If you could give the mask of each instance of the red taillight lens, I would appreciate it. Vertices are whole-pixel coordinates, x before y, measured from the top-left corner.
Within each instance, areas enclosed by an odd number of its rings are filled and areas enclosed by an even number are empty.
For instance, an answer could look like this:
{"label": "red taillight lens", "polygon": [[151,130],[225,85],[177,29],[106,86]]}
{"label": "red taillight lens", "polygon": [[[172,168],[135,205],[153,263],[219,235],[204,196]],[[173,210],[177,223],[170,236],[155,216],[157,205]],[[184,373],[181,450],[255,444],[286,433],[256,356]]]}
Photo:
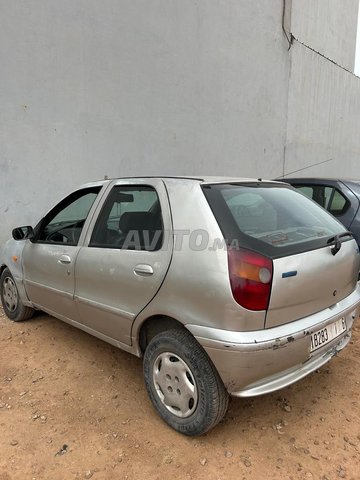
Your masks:
{"label": "red taillight lens", "polygon": [[237,303],[250,310],[256,311],[267,310],[270,298],[271,288],[273,273],[273,267],[272,260],[257,253],[242,249],[233,249],[229,246],[228,254],[229,277],[233,296]]}

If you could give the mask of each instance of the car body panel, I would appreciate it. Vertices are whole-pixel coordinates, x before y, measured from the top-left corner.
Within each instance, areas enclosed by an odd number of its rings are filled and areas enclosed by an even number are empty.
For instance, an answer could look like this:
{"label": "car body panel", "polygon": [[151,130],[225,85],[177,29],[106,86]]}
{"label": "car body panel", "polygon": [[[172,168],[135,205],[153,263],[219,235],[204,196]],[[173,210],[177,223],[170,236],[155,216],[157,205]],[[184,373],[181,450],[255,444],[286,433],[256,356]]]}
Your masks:
{"label": "car body panel", "polygon": [[331,254],[332,246],[273,260],[273,282],[270,301],[266,319],[266,328],[293,321],[319,311],[342,300],[353,292],[356,286],[357,274],[360,267],[357,243],[352,239],[341,244],[341,248],[336,255]]}
{"label": "car body panel", "polygon": [[[168,270],[172,254],[172,237],[170,236],[164,241],[160,250],[152,251],[117,249],[98,247],[88,247],[94,226],[93,221],[86,235],[85,244],[80,249],[76,262],[76,279],[75,296],[78,314],[82,324],[105,335],[123,343],[131,345],[131,328],[135,318],[146,306],[156,294],[160,287]],[[166,190],[163,181],[151,179],[145,180],[121,180],[112,182],[111,187],[122,185],[146,185],[154,187],[158,194],[162,210],[163,223],[165,231],[171,231],[172,227],[170,209]],[[139,264],[151,268],[154,274],[143,276],[134,272]],[[97,214],[101,211],[102,203],[97,206]]]}
{"label": "car body panel", "polygon": [[[78,315],[74,299],[75,277],[75,263],[86,231],[91,223],[97,204],[101,200],[110,182],[101,182],[94,185],[86,185],[76,191],[85,191],[89,188],[96,186],[101,188],[88,214],[77,246],[62,244],[52,244],[40,242],[33,243],[29,239],[25,243],[22,258],[25,289],[28,297],[34,306],[55,315],[60,315],[62,319],[66,318],[75,320]],[[41,222],[35,228],[40,228]],[[47,214],[51,213],[51,209]]]}
{"label": "car body panel", "polygon": [[[205,349],[215,365],[228,391],[235,396],[253,396],[271,392],[291,384],[318,368],[329,360],[339,351],[346,346],[351,336],[351,330],[354,320],[359,317],[360,293],[360,285],[346,298],[334,305],[305,318],[276,327],[260,331],[248,332],[233,332],[194,325],[187,326],[190,331]],[[346,318],[347,329],[344,333],[319,349],[310,353],[310,335],[341,318]]]}
{"label": "car body panel", "polygon": [[[135,321],[132,335],[135,340],[144,319],[157,314],[170,316],[184,324],[193,323],[215,327],[220,323],[224,329],[233,330],[247,330],[262,329],[265,321],[265,311],[255,312],[250,313],[235,301],[231,291],[228,272],[227,250],[225,246],[218,248],[213,248],[217,239],[222,239],[222,233],[201,190],[199,182],[180,182],[170,179],[165,179],[170,202],[175,235],[173,256],[170,267],[163,284],[157,295]],[[203,239],[207,240],[201,245]]]}

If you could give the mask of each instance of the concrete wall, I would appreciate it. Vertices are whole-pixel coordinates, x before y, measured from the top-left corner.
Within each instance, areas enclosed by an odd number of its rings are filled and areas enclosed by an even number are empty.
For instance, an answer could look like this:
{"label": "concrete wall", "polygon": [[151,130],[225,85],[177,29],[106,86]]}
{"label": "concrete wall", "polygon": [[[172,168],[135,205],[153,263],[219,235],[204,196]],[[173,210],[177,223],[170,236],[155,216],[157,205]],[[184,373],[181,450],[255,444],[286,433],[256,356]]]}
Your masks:
{"label": "concrete wall", "polygon": [[[360,79],[354,75],[337,66],[295,41],[291,49],[291,56],[292,62],[289,91],[289,104],[287,134],[285,174],[303,168],[296,176],[315,176],[348,177],[360,179]],[[315,165],[320,162],[327,162],[320,165]]]}
{"label": "concrete wall", "polygon": [[281,28],[283,0],[249,0],[58,0],[0,0],[1,9],[0,24],[0,244],[8,237],[13,226],[34,222],[41,212],[78,184],[105,176],[122,176],[138,174],[194,174],[199,173],[273,177],[282,171],[286,125],[289,65],[288,47]]}
{"label": "concrete wall", "polygon": [[359,6],[359,0],[290,0],[291,4],[291,31],[295,38],[352,72],[354,71],[358,10]]}

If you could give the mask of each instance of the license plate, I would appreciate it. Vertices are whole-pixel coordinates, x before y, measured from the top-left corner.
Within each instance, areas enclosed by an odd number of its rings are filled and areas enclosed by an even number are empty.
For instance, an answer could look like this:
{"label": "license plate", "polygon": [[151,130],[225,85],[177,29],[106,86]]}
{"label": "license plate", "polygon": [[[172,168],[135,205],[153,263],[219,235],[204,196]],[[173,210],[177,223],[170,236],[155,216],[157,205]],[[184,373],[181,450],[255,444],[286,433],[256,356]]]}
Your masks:
{"label": "license plate", "polygon": [[315,332],[311,335],[310,346],[310,353],[325,345],[346,331],[346,322],[344,316],[335,322],[328,325],[319,331]]}

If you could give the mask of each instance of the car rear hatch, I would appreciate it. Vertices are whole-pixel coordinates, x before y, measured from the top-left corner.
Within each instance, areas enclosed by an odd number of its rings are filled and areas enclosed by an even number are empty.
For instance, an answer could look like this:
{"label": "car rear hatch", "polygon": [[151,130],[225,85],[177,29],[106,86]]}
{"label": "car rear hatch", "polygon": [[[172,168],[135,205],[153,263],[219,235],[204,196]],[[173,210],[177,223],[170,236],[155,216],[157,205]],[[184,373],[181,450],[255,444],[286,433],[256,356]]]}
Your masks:
{"label": "car rear hatch", "polygon": [[358,261],[357,246],[355,240],[343,242],[340,250],[336,255],[332,255],[330,246],[299,254],[276,259],[273,260],[273,276],[270,300],[266,317],[266,327],[272,327],[310,315],[333,305],[352,293],[356,285],[357,274],[359,266]]}
{"label": "car rear hatch", "polygon": [[[264,182],[259,181],[254,183],[208,184],[203,185],[203,190],[228,244],[229,276],[234,298],[241,306],[250,310],[263,310],[265,314],[265,329],[296,320],[330,307],[352,293],[356,286],[359,269],[359,251],[356,243],[346,231],[342,224],[314,202],[295,190],[280,183]],[[260,301],[252,301],[251,297],[261,296]]]}

